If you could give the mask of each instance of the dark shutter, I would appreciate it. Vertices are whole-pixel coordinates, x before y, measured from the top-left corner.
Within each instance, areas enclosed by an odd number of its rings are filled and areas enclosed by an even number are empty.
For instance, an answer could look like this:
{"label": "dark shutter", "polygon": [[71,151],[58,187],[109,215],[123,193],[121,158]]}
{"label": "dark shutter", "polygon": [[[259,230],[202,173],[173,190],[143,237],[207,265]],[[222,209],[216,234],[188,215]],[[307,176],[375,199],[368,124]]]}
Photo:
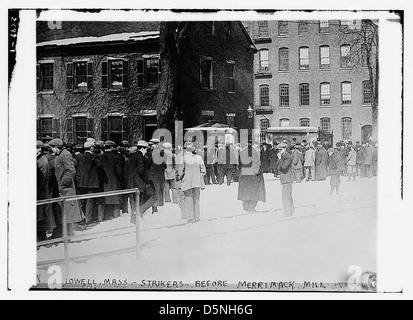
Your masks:
{"label": "dark shutter", "polygon": [[89,90],[93,90],[93,64],[94,63],[90,62],[88,63],[87,64],[87,89]]}
{"label": "dark shutter", "polygon": [[74,123],[73,118],[68,118],[67,121],[67,132],[66,130],[67,136],[67,142],[70,143],[74,143],[73,139],[74,133]]}
{"label": "dark shutter", "polygon": [[142,59],[138,59],[137,62],[137,82],[138,88],[144,88],[144,60]]}
{"label": "dark shutter", "polygon": [[108,89],[108,62],[106,61],[104,62],[102,62],[102,89]]}
{"label": "dark shutter", "polygon": [[129,89],[129,62],[128,60],[124,60],[123,63],[123,74],[122,81],[124,91]]}
{"label": "dark shutter", "polygon": [[67,78],[67,90],[70,91],[74,90],[74,86],[73,71],[73,63],[68,63],[66,64]]}
{"label": "dark shutter", "polygon": [[102,119],[101,120],[101,140],[103,141],[107,141],[108,139],[108,118],[104,118]]}
{"label": "dark shutter", "polygon": [[88,138],[92,138],[93,136],[93,131],[94,133],[93,126],[93,118],[87,118],[87,136]]}
{"label": "dark shutter", "polygon": [[41,91],[40,84],[40,64],[37,64],[36,67],[36,76],[37,88],[37,92],[40,92]]}
{"label": "dark shutter", "polygon": [[129,119],[126,117],[124,117],[123,120],[123,124],[122,137],[123,135],[122,139],[128,141],[129,141]]}
{"label": "dark shutter", "polygon": [[37,140],[41,140],[41,131],[40,124],[41,126],[40,122],[40,119],[37,119]]}
{"label": "dark shutter", "polygon": [[218,86],[218,74],[217,63],[214,61],[212,61],[211,64],[212,79],[212,83],[210,85],[210,89],[217,90]]}
{"label": "dark shutter", "polygon": [[54,140],[56,138],[60,138],[60,120],[58,119],[53,119],[53,123],[52,121],[53,127],[53,136]]}

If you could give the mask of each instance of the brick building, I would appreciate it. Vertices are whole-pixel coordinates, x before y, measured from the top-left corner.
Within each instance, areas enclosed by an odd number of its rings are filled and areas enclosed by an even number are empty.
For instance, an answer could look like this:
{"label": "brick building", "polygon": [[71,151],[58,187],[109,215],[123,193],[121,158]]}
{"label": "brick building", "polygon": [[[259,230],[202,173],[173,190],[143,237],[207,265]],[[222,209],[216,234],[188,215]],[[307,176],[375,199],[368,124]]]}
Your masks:
{"label": "brick building", "polygon": [[254,90],[255,128],[259,128],[263,132],[269,127],[301,127],[305,126],[318,127],[326,134],[332,134],[334,143],[339,140],[352,141],[369,139],[372,131],[372,118],[371,97],[369,87],[369,75],[365,59],[356,65],[350,60],[350,44],[345,42],[341,36],[346,29],[353,26],[352,21],[328,20],[302,21],[247,21],[243,22],[259,51],[255,56],[254,75],[255,79]]}
{"label": "brick building", "polygon": [[[38,120],[37,133],[38,139],[48,136],[57,137],[74,144],[83,143],[87,137],[118,142],[125,140],[135,142],[140,139],[150,139],[157,126],[156,96],[160,80],[159,45],[159,23],[125,23],[125,30],[120,23],[62,23],[62,30],[47,30],[44,24],[38,23],[37,66],[37,108]],[[179,75],[182,86],[181,97],[184,102],[180,109],[179,120],[184,120],[184,127],[192,127],[210,121],[225,123],[238,128],[253,128],[253,121],[247,117],[248,106],[253,103],[253,71],[255,46],[241,22],[193,22],[189,23],[182,44],[183,66]]]}

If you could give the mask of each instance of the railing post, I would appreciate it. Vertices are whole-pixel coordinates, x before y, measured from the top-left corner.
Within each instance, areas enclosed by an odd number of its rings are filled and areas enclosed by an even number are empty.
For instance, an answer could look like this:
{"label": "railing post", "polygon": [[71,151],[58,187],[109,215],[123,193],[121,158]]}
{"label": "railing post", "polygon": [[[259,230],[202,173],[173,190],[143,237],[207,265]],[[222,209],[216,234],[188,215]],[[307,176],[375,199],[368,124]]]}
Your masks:
{"label": "railing post", "polygon": [[66,279],[69,278],[70,272],[69,267],[70,263],[69,258],[68,245],[69,241],[68,236],[68,230],[66,214],[65,206],[66,202],[64,199],[61,203],[62,219],[63,238],[64,242],[64,252],[65,268],[65,272],[64,272]]}
{"label": "railing post", "polygon": [[136,259],[139,259],[140,257],[140,194],[139,189],[136,189],[135,196],[135,204],[136,202],[135,210],[136,222],[135,220],[136,232]]}

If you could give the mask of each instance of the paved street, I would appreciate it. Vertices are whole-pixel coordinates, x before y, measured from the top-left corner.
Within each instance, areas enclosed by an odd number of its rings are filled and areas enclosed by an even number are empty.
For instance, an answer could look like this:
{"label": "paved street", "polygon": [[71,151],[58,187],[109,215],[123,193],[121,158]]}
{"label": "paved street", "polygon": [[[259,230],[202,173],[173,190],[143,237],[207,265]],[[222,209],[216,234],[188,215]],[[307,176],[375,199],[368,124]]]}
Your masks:
{"label": "paved street", "polygon": [[[329,196],[330,188],[329,181],[294,184],[293,193],[296,209],[295,217],[282,219],[281,184],[270,175],[266,175],[267,203],[259,203],[256,214],[247,214],[242,211],[242,203],[237,200],[238,184],[208,187],[201,195],[201,223],[184,225],[177,205],[166,204],[157,215],[146,215],[141,225],[141,238],[142,246],[140,260],[136,260],[133,253],[91,259],[87,262],[71,264],[71,278],[92,279],[99,283],[107,279],[126,279],[129,283],[147,280],[182,281],[187,284],[202,280],[225,281],[231,284],[237,284],[241,281],[262,282],[282,281],[335,283],[345,281],[348,266],[359,265],[362,271],[376,271],[377,201],[377,179],[359,179],[355,182],[348,182],[344,177],[340,195]],[[72,256],[92,254],[101,251],[115,250],[134,246],[135,236],[132,230],[121,235],[100,238],[93,240],[70,244],[69,249]],[[118,219],[103,223],[84,233],[91,233],[130,225],[128,214]],[[63,245],[41,249],[38,253],[39,261],[63,257]],[[38,270],[42,280],[47,282],[46,271]]]}

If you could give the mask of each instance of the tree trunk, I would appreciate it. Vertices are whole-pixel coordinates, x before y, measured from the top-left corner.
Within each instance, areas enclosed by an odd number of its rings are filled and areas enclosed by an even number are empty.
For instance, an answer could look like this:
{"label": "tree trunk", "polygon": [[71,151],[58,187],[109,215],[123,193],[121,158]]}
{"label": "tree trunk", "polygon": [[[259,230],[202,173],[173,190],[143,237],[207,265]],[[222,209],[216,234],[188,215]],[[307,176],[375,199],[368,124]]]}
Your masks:
{"label": "tree trunk", "polygon": [[161,72],[158,90],[156,99],[157,115],[158,128],[164,128],[170,130],[173,134],[174,128],[174,121],[176,120],[177,110],[177,105],[176,105],[178,93],[178,88],[176,84],[178,64],[178,58],[177,47],[175,41],[177,24],[174,22],[162,22],[160,25],[160,38],[159,42],[160,50],[160,60]]}

